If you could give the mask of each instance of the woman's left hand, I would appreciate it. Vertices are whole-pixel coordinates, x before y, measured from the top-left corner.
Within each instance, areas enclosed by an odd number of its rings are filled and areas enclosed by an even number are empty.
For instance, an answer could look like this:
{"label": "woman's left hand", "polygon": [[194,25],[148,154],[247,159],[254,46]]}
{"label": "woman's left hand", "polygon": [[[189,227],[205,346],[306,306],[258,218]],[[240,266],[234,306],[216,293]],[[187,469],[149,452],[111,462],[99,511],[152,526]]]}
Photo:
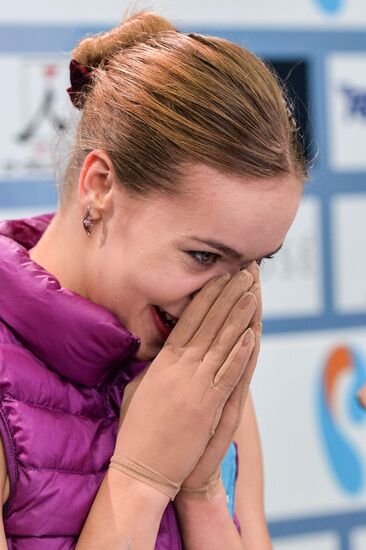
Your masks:
{"label": "woman's left hand", "polygon": [[255,336],[255,345],[251,356],[240,381],[225,405],[218,425],[204,452],[191,473],[184,481],[175,501],[188,497],[210,499],[222,488],[221,475],[221,463],[233,438],[235,432],[240,422],[249,387],[250,381],[255,368],[259,352],[261,332],[261,317],[262,313],[260,284],[259,279],[259,267],[254,263],[247,269],[253,276],[254,283],[249,291],[255,294],[257,299],[257,309],[254,315],[250,326]]}

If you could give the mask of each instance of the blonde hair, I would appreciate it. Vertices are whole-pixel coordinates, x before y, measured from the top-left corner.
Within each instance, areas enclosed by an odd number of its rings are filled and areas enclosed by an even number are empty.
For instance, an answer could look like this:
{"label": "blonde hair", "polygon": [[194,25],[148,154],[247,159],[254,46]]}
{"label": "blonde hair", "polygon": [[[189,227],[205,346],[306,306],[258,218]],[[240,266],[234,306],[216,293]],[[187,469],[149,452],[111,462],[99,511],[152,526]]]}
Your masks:
{"label": "blonde hair", "polygon": [[187,162],[200,162],[229,174],[268,178],[290,172],[301,178],[306,178],[306,166],[297,137],[297,130],[279,82],[269,68],[253,54],[241,47],[222,38],[177,32],[165,18],[153,13],[144,12],[133,16],[111,31],[82,40],[73,51],[74,60],[91,69],[91,84],[84,87],[81,93],[82,112],[71,161],[66,176],[67,181],[73,167],[79,168],[87,154],[96,148],[105,150],[109,155],[120,183],[135,193],[145,194],[155,189],[177,190],[179,169]]}

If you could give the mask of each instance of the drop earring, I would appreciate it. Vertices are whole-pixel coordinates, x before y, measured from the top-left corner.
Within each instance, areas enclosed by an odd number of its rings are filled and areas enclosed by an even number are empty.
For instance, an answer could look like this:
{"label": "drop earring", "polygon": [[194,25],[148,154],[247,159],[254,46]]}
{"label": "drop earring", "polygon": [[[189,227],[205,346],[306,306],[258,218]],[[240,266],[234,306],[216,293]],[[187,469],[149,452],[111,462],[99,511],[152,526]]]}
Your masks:
{"label": "drop earring", "polygon": [[93,228],[93,221],[91,217],[90,205],[88,205],[86,212],[83,218],[83,225],[84,229],[88,236],[89,237],[91,237]]}

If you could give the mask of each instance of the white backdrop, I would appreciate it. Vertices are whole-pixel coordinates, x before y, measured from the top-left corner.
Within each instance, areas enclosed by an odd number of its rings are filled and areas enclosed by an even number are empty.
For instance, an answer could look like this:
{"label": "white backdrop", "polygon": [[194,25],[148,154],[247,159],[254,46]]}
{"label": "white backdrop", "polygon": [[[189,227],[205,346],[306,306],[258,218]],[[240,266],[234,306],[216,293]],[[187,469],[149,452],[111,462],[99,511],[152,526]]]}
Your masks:
{"label": "white backdrop", "polygon": [[87,23],[108,24],[120,19],[126,8],[130,4],[159,10],[177,22],[185,24],[239,27],[282,27],[315,28],[363,29],[366,24],[365,0],[227,0],[223,2],[216,0],[158,0],[147,2],[130,2],[115,0],[106,0],[102,2],[87,0],[65,0],[56,3],[45,0],[19,0],[13,3],[7,1],[1,8],[0,23],[24,24],[41,23],[72,24]]}

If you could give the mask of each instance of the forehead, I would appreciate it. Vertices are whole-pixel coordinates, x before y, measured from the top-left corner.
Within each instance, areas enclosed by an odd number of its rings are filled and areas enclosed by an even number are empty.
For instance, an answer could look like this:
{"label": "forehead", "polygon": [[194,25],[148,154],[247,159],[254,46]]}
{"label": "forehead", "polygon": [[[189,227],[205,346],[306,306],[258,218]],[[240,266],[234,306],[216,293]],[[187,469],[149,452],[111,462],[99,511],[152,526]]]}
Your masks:
{"label": "forehead", "polygon": [[148,217],[153,224],[157,223],[165,232],[165,236],[181,238],[198,237],[210,240],[220,240],[230,247],[240,251],[247,257],[259,257],[277,248],[281,245],[297,211],[302,191],[302,184],[295,177],[290,175],[269,179],[259,179],[227,175],[204,165],[190,165],[180,179],[180,193],[173,195],[157,192],[142,203],[143,217]]}
{"label": "forehead", "polygon": [[224,174],[212,168],[202,165],[190,165],[181,180],[180,185],[181,192],[176,198],[176,202],[183,208],[204,209],[208,211],[217,209],[221,212],[228,209],[241,213],[244,209],[258,213],[272,207],[279,200],[285,201],[283,210],[287,210],[291,203],[298,198],[302,191],[302,187],[298,179],[291,175],[266,179]]}

